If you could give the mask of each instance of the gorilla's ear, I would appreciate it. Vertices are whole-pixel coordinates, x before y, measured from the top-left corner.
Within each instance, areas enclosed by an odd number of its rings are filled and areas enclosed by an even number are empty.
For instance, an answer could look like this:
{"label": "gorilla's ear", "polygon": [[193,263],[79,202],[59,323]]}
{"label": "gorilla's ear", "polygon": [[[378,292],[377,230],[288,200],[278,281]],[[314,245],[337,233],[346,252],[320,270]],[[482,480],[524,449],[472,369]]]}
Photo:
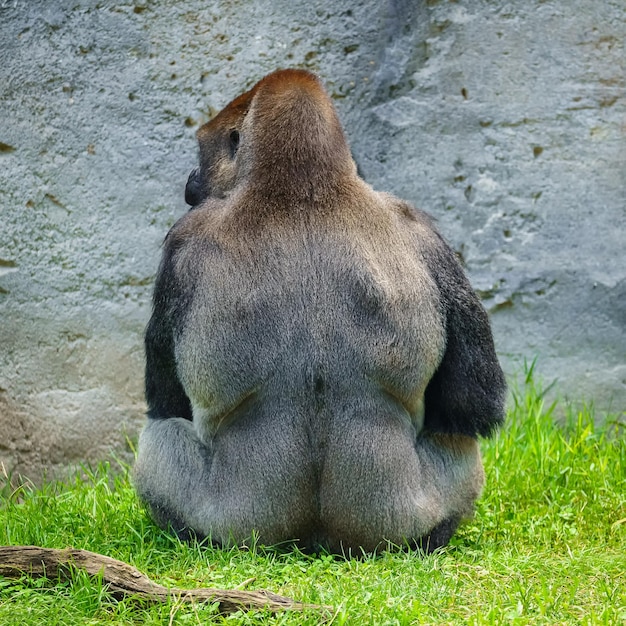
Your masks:
{"label": "gorilla's ear", "polygon": [[236,154],[239,147],[240,139],[240,133],[236,128],[230,131],[229,137],[230,143],[231,158],[234,158]]}

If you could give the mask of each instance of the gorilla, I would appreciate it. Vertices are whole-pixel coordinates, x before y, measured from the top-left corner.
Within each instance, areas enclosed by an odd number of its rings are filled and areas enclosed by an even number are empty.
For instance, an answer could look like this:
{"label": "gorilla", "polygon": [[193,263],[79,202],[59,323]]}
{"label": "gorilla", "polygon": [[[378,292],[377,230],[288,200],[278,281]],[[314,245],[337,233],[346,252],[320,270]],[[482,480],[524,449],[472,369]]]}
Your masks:
{"label": "gorilla", "polygon": [[134,480],[137,493],[161,528],[171,527],[179,536],[207,538],[217,545],[245,545],[253,536],[264,545],[293,544],[308,550],[370,552],[398,545],[419,547],[429,552],[447,544],[462,518],[470,515],[485,482],[477,438],[490,436],[504,419],[505,380],[496,356],[488,317],[456,258],[428,215],[391,195],[375,191],[359,177],[335,109],[318,78],[309,71],[290,69],[273,72],[240,96],[197,132],[201,165],[190,175],[185,196],[194,207],[173,226],[166,238],[154,290],[152,315],[145,333],[147,422],[139,441]]}

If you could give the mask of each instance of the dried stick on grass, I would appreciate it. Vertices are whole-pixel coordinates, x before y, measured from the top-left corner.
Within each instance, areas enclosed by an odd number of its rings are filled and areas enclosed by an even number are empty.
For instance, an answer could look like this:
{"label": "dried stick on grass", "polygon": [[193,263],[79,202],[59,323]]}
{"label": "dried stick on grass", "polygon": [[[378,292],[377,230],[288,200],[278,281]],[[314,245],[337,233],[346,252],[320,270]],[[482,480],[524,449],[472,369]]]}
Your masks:
{"label": "dried stick on grass", "polygon": [[103,581],[108,584],[110,593],[117,598],[130,595],[144,598],[152,601],[163,602],[172,599],[184,602],[205,602],[218,603],[220,612],[229,613],[239,610],[262,609],[274,612],[283,610],[330,609],[329,607],[301,603],[265,590],[252,591],[205,588],[191,589],[167,588],[152,581],[137,569],[126,563],[103,555],[80,549],[52,549],[33,546],[0,546],[0,576],[14,578],[26,574],[36,577],[44,576],[51,579],[70,576],[72,569],[80,569],[92,576],[102,575]]}

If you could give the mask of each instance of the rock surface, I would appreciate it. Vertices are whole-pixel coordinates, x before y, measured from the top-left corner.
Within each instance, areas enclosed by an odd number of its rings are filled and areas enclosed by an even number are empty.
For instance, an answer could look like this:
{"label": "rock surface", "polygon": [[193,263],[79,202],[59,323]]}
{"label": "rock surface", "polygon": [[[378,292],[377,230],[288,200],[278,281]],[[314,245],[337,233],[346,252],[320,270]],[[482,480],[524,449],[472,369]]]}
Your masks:
{"label": "rock surface", "polygon": [[196,160],[195,129],[236,95],[276,67],[304,66],[320,73],[336,103],[363,174],[376,189],[390,191],[431,212],[459,254],[492,317],[497,346],[509,373],[519,372],[523,361],[539,356],[537,370],[548,382],[557,377],[562,392],[618,412],[626,406],[626,54],[626,6],[621,0],[417,2],[364,0],[356,6],[320,0],[187,1],[1,0],[0,5],[0,415],[0,460],[7,472],[21,472],[35,479],[61,473],[81,462],[110,458],[112,451],[128,461],[130,445],[143,421],[143,329],[150,312],[151,289],[164,233],[184,211],[183,185]]}

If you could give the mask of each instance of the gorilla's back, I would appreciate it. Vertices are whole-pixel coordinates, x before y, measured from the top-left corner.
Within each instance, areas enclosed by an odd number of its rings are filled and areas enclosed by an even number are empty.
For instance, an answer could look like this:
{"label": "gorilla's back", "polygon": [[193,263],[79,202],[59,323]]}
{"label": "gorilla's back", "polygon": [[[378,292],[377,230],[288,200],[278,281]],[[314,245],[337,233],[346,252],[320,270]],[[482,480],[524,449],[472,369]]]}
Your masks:
{"label": "gorilla's back", "polygon": [[[317,215],[296,209],[279,222],[258,220],[252,228],[246,220],[233,220],[228,202],[196,212],[192,233],[179,248],[179,282],[189,284],[180,298],[189,293],[188,312],[176,342],[176,358],[180,377],[194,408],[202,407],[204,415],[219,415],[234,408],[245,397],[271,387],[313,412],[327,396],[337,402],[365,383],[395,398],[412,417],[416,417],[425,386],[439,363],[446,339],[436,286],[421,260],[419,246],[429,246],[427,227],[397,211],[384,195],[370,191],[364,184],[360,199],[352,197],[347,207],[339,202],[335,212]],[[197,227],[205,216],[206,228]]]}

